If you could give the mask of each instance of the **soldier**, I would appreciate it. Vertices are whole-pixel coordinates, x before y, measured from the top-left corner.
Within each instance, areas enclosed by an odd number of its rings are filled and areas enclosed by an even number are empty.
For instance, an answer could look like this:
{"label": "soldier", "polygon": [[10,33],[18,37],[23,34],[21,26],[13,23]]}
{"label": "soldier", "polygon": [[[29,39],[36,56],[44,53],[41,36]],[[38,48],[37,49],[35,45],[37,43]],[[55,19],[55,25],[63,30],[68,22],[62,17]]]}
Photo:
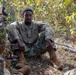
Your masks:
{"label": "soldier", "polygon": [[[6,74],[10,75],[10,73],[9,70],[7,69],[11,64],[10,60],[6,59],[7,58],[7,56],[4,56],[7,55],[7,52],[4,54],[4,51],[6,49],[5,47],[6,47],[6,44],[7,42],[6,42],[8,39],[6,38],[6,16],[8,16],[8,14],[5,12],[5,7],[2,7],[2,6],[0,7],[0,75],[5,75]],[[31,69],[28,66],[24,66],[23,68],[19,69],[19,73],[18,74],[19,74],[22,72],[25,74],[28,72],[29,73],[29,71],[31,71]],[[5,58],[5,60],[2,59]],[[9,48],[9,47],[8,48]],[[4,54],[4,55],[3,54]],[[17,71],[16,72],[17,72]]]}
{"label": "soldier", "polygon": [[17,63],[16,67],[23,67],[26,63],[26,61],[24,55],[30,57],[34,56],[38,56],[46,52],[48,52],[50,56],[50,62],[51,62],[56,65],[58,69],[63,69],[63,63],[60,61],[58,59],[55,53],[54,37],[54,32],[53,28],[49,25],[45,24],[47,23],[39,22],[32,20],[33,16],[33,10],[30,8],[25,8],[22,13],[22,15],[24,19],[22,22],[16,22],[10,23],[12,24],[7,27],[7,32],[11,43],[16,43],[18,45],[19,49],[20,50],[15,51],[16,55],[19,57],[18,64]]}

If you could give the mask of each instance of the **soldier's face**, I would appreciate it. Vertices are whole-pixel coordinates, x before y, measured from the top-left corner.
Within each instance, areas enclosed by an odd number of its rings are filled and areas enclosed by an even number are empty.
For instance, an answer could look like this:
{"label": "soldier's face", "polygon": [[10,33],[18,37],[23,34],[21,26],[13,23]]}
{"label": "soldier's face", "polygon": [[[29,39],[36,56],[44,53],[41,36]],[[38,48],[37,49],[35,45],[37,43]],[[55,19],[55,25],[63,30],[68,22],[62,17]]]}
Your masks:
{"label": "soldier's face", "polygon": [[32,19],[32,17],[33,13],[31,11],[27,11],[25,12],[24,13],[24,21],[27,23],[31,23]]}

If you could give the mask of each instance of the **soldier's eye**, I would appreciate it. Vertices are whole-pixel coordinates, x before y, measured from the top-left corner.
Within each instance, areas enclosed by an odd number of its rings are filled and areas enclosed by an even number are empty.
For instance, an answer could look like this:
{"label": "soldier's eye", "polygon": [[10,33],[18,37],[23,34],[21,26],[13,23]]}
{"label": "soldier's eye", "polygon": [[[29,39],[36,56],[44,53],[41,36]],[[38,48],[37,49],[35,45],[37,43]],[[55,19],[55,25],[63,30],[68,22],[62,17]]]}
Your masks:
{"label": "soldier's eye", "polygon": [[26,17],[30,16],[31,17],[33,16],[30,14],[25,14]]}

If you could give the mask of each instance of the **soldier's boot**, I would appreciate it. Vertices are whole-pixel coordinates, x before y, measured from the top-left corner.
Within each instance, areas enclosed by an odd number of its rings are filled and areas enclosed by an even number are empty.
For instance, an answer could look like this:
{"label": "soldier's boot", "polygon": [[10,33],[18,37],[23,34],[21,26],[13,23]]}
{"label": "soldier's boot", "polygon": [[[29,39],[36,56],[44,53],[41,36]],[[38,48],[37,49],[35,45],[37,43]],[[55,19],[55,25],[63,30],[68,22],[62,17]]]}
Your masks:
{"label": "soldier's boot", "polygon": [[18,68],[18,69],[26,65],[24,64],[28,64],[27,63],[25,59],[24,54],[23,52],[25,51],[17,51],[18,61],[17,65],[16,63],[16,68]]}
{"label": "soldier's boot", "polygon": [[[50,63],[52,63],[54,67],[58,69],[59,70],[63,70],[64,65],[63,64],[57,57],[55,51],[51,48],[49,47],[47,48],[50,56]],[[49,49],[50,49],[50,50],[49,51]]]}
{"label": "soldier's boot", "polygon": [[32,71],[30,67],[26,65],[25,66],[19,69],[13,71],[13,75],[14,74],[22,73],[24,75],[28,74]]}

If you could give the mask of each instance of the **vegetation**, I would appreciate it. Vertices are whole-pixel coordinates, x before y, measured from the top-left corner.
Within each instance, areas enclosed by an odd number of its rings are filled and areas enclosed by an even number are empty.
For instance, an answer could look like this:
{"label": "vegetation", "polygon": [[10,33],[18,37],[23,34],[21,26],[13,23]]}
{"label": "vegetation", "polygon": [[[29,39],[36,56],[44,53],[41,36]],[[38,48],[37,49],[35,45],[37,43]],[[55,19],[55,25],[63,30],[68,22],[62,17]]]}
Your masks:
{"label": "vegetation", "polygon": [[8,14],[9,12],[9,17],[8,15],[7,20],[10,22],[16,21],[14,20],[19,20],[21,21],[22,19],[20,13],[21,15],[22,10],[26,7],[31,7],[34,11],[34,17],[33,19],[35,20],[47,22],[48,22],[50,26],[51,24],[54,28],[56,32],[57,33],[61,35],[59,36],[65,36],[66,38],[70,38],[72,36],[76,35],[76,7],[75,0],[1,0],[2,4],[6,7]]}
{"label": "vegetation", "polygon": [[[2,4],[2,5],[6,7],[6,12],[9,14],[8,17],[6,17],[8,24],[8,25],[12,22],[17,20],[20,21],[23,19],[21,15],[22,10],[26,7],[30,7],[34,10],[34,14],[33,19],[39,21],[43,21],[49,23],[49,25],[50,25],[55,29],[56,33],[56,37],[57,37],[59,38],[55,38],[55,42],[62,43],[63,45],[63,43],[68,46],[76,47],[75,44],[76,46],[76,44],[69,41],[65,41],[61,38],[59,37],[64,37],[66,39],[70,39],[75,38],[76,40],[76,0],[0,0],[0,1]],[[47,53],[46,52],[45,57],[43,54],[43,59],[41,57],[40,59],[36,58],[38,59],[34,58],[36,59],[30,58],[31,59],[26,58],[27,62],[28,60],[28,65],[31,66],[32,70],[32,74],[29,75],[44,75],[44,74],[47,70],[48,74],[50,72],[52,73],[53,71],[53,75],[57,75],[62,74],[61,72],[55,69],[52,69],[54,67],[50,66],[50,65],[47,60],[46,56],[48,57],[47,55],[49,54]],[[72,69],[76,67],[76,53],[71,53],[71,51],[66,51],[66,49],[62,46],[58,45],[57,48],[58,50],[56,51],[57,53],[58,58],[64,63],[64,68],[63,72],[67,71],[68,70]],[[8,53],[8,54],[10,53],[6,52],[7,50],[8,52],[10,48],[7,48],[3,51],[5,51],[5,53],[4,55]],[[14,70],[12,69],[14,68],[10,67],[11,70],[10,71]],[[1,36],[4,34],[0,34]],[[46,60],[43,60],[44,58]],[[50,70],[51,67],[51,71]]]}

